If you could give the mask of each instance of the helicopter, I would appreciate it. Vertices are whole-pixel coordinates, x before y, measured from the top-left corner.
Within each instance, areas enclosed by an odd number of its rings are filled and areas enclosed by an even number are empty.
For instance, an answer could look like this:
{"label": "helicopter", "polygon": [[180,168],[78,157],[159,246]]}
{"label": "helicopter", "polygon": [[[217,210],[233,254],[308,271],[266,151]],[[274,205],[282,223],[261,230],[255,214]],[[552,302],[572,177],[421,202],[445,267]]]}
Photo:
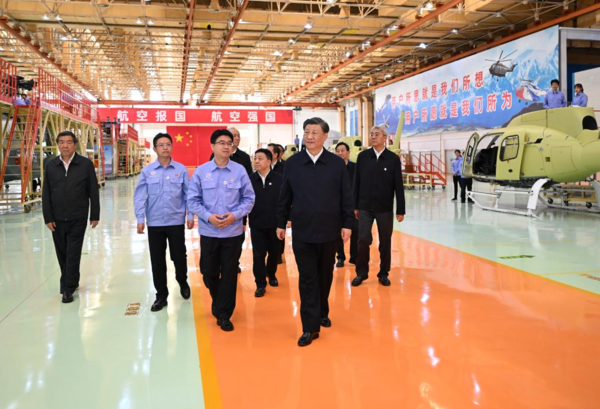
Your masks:
{"label": "helicopter", "polygon": [[537,186],[542,182],[544,188],[557,184],[581,181],[600,171],[600,131],[592,108],[570,107],[535,111],[514,117],[506,127],[489,131],[481,136],[476,132],[470,137],[465,152],[463,166],[463,175],[478,181],[519,188],[531,188]]}
{"label": "helicopter", "polygon": [[520,79],[521,83],[515,92],[518,99],[526,101],[526,106],[530,101],[535,103],[543,101],[543,97],[546,95],[546,92],[535,85],[532,80],[526,79]]}
{"label": "helicopter", "polygon": [[517,65],[517,63],[513,64],[511,63],[509,68],[503,63],[507,61],[512,61],[512,59],[508,59],[508,57],[515,53],[518,50],[516,50],[511,53],[507,55],[503,58],[503,50],[498,59],[494,60],[487,59],[484,61],[490,61],[494,63],[489,67],[489,71],[492,76],[497,77],[506,77],[507,72],[513,72]]}

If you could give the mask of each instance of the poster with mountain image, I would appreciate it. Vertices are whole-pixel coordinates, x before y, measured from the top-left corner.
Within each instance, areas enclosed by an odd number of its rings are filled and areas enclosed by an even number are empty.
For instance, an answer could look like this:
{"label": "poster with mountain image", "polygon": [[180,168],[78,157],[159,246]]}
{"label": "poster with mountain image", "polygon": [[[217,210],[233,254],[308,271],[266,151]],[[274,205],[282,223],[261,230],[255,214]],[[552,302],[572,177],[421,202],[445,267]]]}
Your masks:
{"label": "poster with mountain image", "polygon": [[515,117],[525,112],[542,109],[545,95],[550,88],[550,81],[559,76],[558,57],[559,29],[555,26],[547,29],[434,69],[376,90],[376,124],[386,126],[392,137],[396,131],[401,112],[406,111],[402,137],[449,132],[461,132],[502,127]]}

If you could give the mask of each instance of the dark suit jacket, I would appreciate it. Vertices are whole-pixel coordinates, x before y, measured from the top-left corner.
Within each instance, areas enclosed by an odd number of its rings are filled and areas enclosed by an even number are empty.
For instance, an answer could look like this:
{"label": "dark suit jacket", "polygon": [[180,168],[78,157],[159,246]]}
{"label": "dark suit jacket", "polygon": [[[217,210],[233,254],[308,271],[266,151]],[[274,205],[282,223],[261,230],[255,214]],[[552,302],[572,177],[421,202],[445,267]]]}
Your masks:
{"label": "dark suit jacket", "polygon": [[354,182],[355,168],[356,170],[356,164],[350,161],[349,161],[346,166],[350,180],[352,186]]}
{"label": "dark suit jacket", "polygon": [[282,175],[284,174],[285,166],[285,161],[283,161],[279,160],[272,169],[272,170]]}
{"label": "dark suit jacket", "polygon": [[360,210],[365,210],[377,213],[393,211],[394,195],[396,199],[396,215],[405,215],[405,203],[402,177],[401,164],[399,157],[387,149],[383,151],[378,161],[373,148],[361,152],[358,156],[353,186],[354,200],[354,208]]}
{"label": "dark suit jacket", "polygon": [[68,221],[86,219],[91,206],[90,221],[98,221],[100,217],[99,187],[94,166],[91,160],[76,153],[65,176],[65,166],[61,160],[60,155],[48,161],[45,169],[42,193],[42,205],[45,224],[58,221]]}
{"label": "dark suit jacket", "polygon": [[250,178],[255,194],[255,201],[254,206],[249,215],[249,220],[250,228],[265,229],[277,229],[277,219],[276,217],[278,200],[283,180],[283,176],[271,170],[268,174],[264,185],[258,172],[253,173]]}
{"label": "dark suit jacket", "polygon": [[295,154],[286,163],[282,186],[278,206],[277,219],[279,228],[285,228],[288,220],[292,220],[292,233],[295,240],[311,243],[328,243],[340,238],[340,226],[351,229],[353,222],[352,196],[350,182],[344,161],[332,153],[324,150],[315,164],[306,151]]}

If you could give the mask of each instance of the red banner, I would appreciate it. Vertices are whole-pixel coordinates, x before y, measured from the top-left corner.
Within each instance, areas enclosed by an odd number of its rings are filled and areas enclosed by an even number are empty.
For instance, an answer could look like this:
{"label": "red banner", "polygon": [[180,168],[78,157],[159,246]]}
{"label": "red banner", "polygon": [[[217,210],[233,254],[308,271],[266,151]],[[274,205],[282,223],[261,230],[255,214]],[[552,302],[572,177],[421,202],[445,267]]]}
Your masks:
{"label": "red banner", "polygon": [[206,126],[167,126],[167,133],[171,135],[173,139],[173,149],[172,156],[175,161],[179,162],[188,167],[196,167],[208,161],[212,152],[210,144],[210,137],[215,130],[222,129],[222,127]]}
{"label": "red banner", "polygon": [[221,109],[168,109],[146,108],[99,108],[98,113],[101,121],[106,121],[107,117],[111,121],[119,120],[122,123],[166,123],[192,123],[221,124],[225,126],[233,126],[236,124],[293,124],[293,110],[269,110]]}

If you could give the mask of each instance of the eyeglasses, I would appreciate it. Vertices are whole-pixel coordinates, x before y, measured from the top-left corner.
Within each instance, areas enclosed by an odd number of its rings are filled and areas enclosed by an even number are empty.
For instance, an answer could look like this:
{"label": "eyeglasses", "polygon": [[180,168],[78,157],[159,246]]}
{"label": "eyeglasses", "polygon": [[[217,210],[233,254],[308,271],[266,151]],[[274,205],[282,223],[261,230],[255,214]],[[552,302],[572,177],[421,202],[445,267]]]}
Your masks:
{"label": "eyeglasses", "polygon": [[159,148],[171,148],[172,146],[172,144],[170,143],[164,143],[160,144],[157,144],[156,147]]}
{"label": "eyeglasses", "polygon": [[221,145],[219,146],[224,147],[226,146],[231,147],[233,146],[233,142],[219,141],[220,142],[216,142],[215,145]]}

